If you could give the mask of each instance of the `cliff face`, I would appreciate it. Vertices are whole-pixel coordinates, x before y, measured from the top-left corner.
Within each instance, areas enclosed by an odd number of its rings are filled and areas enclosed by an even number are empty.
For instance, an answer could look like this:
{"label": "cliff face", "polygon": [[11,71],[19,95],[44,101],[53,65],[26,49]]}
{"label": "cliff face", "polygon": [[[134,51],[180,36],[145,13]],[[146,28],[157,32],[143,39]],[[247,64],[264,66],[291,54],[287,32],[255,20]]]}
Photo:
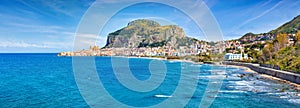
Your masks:
{"label": "cliff face", "polygon": [[117,48],[122,47],[129,48],[148,47],[169,46],[176,48],[180,46],[186,46],[198,40],[192,38],[186,37],[184,32],[183,29],[178,26],[174,25],[161,26],[160,24],[154,21],[142,19],[138,20],[136,20],[129,23],[128,24],[127,26],[108,35],[107,44],[106,42],[105,48]]}

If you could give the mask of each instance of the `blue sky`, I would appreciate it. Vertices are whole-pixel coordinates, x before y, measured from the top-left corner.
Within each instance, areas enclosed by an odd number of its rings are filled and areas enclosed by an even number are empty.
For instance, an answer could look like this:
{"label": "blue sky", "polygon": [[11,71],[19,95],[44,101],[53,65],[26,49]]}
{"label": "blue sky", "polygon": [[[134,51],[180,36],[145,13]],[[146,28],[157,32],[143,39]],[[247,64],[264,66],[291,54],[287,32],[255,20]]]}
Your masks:
{"label": "blue sky", "polygon": [[[0,53],[15,52],[56,52],[73,50],[72,49],[74,34],[81,19],[85,12],[94,1],[92,0],[1,0],[0,7]],[[296,0],[225,0],[205,0],[206,5],[210,8],[215,17],[218,22],[225,39],[232,39],[237,38],[248,32],[259,33],[267,32],[294,18],[295,16],[300,15],[300,1]],[[107,33],[117,30],[127,25],[128,22],[137,19],[143,18],[152,19],[158,21],[163,25],[170,24],[175,24],[183,27],[187,35],[196,38],[205,40],[201,31],[185,14],[172,7],[155,3],[144,3],[131,6],[124,9],[117,13],[105,26],[99,36],[97,45],[102,46],[105,44]],[[99,0],[99,2],[107,2],[107,0],[103,1]]]}

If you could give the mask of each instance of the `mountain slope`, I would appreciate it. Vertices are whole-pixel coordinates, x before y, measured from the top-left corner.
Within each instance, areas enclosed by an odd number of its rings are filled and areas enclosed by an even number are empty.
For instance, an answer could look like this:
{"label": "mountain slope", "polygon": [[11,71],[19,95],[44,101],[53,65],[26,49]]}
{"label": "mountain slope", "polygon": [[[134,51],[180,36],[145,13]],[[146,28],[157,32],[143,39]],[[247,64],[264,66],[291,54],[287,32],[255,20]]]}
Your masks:
{"label": "mountain slope", "polygon": [[299,15],[292,20],[284,24],[276,29],[269,32],[270,33],[286,33],[295,32],[295,31],[300,29],[300,15]]}
{"label": "mountain slope", "polygon": [[292,18],[294,19],[286,23],[275,29],[270,31],[271,32],[265,33],[255,34],[251,33],[247,33],[240,38],[238,40],[242,42],[246,42],[257,37],[259,35],[272,35],[280,33],[296,33],[298,29],[299,31],[300,29],[300,15],[296,16],[298,17]]}
{"label": "mountain slope", "polygon": [[175,48],[177,48],[180,46],[186,46],[198,41],[197,39],[186,37],[184,32],[183,29],[178,26],[174,25],[161,26],[160,24],[154,21],[150,20],[143,19],[139,19],[131,22],[129,22],[127,26],[121,29],[111,33],[108,36],[107,42],[105,46],[105,48],[116,48],[123,47],[128,48],[149,47],[167,46],[171,46]]}

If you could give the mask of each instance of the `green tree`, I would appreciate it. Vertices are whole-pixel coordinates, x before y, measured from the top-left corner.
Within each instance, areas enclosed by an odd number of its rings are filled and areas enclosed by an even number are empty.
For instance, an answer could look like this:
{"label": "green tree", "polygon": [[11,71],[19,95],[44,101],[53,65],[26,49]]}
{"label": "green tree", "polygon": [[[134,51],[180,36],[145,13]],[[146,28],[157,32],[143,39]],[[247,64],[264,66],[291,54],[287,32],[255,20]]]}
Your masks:
{"label": "green tree", "polygon": [[288,43],[287,33],[286,35],[286,33],[282,34],[284,33],[279,33],[277,36],[276,40],[278,41],[279,48],[281,49],[286,47]]}
{"label": "green tree", "polygon": [[295,36],[295,42],[296,40],[295,44],[298,49],[300,48],[300,30],[298,30]]}

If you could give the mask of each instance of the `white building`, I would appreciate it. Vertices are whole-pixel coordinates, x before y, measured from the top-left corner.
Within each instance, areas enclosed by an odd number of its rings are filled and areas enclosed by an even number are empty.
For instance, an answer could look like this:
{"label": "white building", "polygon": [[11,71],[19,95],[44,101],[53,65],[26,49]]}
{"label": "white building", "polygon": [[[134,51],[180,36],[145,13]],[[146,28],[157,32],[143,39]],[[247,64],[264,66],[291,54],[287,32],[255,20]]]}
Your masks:
{"label": "white building", "polygon": [[241,54],[240,54],[226,53],[225,58],[225,60],[239,60],[248,59],[248,55],[246,54],[244,54],[244,56]]}

